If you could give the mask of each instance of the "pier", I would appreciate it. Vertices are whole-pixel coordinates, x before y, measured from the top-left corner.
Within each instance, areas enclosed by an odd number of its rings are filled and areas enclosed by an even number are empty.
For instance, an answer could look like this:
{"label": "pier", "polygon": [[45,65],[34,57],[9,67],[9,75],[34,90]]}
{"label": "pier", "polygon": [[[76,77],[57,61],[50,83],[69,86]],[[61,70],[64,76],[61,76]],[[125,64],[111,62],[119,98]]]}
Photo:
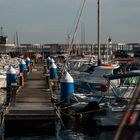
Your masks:
{"label": "pier", "polygon": [[26,129],[31,128],[50,127],[54,127],[55,120],[56,118],[55,109],[52,102],[51,101],[51,90],[49,89],[47,89],[47,85],[46,78],[44,74],[44,69],[43,64],[39,63],[41,64],[35,64],[35,66],[30,73],[27,73],[26,78],[24,82],[24,86],[21,87],[16,91],[15,96],[9,104],[9,105],[4,113],[4,116],[5,132],[11,131],[13,127],[14,128],[22,129],[22,125],[24,127],[26,127]]}

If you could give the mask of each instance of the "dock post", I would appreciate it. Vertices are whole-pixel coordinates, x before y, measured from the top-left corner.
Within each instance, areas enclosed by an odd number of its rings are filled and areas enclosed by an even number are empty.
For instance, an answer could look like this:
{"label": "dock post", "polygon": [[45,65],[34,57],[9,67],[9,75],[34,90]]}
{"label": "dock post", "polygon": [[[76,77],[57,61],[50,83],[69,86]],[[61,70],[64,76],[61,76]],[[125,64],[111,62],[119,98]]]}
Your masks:
{"label": "dock post", "polygon": [[12,87],[12,83],[17,83],[17,79],[16,70],[11,66],[10,66],[7,72],[7,79],[6,77],[7,85],[7,101],[6,101],[8,105],[11,100],[11,93]]}
{"label": "dock post", "polygon": [[18,87],[17,83],[11,83],[11,106],[15,106],[16,101],[16,97],[17,87]]}
{"label": "dock post", "polygon": [[6,104],[9,104],[11,97],[11,86],[7,86],[6,101]]}
{"label": "dock post", "polygon": [[50,75],[48,74],[46,74],[46,88],[49,89],[50,89]]}
{"label": "dock post", "polygon": [[47,61],[48,60],[44,59],[44,65],[47,65]]}
{"label": "dock post", "polygon": [[44,59],[44,74],[47,74],[48,72],[48,68],[47,61],[48,60]]}
{"label": "dock post", "polygon": [[47,74],[48,72],[48,66],[46,65],[44,65],[44,74]]}
{"label": "dock post", "polygon": [[27,81],[27,77],[28,73],[27,69],[26,69],[23,74],[24,80],[25,81]]}

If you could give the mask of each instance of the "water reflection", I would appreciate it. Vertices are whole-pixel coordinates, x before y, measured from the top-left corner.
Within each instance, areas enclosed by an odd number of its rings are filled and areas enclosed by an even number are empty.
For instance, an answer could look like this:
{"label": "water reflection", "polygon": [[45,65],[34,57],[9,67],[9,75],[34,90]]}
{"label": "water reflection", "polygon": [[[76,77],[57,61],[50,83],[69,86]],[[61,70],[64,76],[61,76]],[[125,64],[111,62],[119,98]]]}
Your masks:
{"label": "water reflection", "polygon": [[[115,131],[102,131],[97,128],[94,122],[87,121],[75,120],[63,120],[64,126],[58,121],[59,122],[55,122],[55,131],[53,131],[55,133],[47,133],[52,130],[48,128],[44,130],[40,129],[39,131],[33,131],[31,130],[27,132],[27,131],[23,133],[19,130],[16,130],[17,133],[14,133],[14,135],[4,135],[4,133],[3,132],[0,138],[2,140],[112,140],[114,135]],[[25,127],[24,129],[26,129]]]}

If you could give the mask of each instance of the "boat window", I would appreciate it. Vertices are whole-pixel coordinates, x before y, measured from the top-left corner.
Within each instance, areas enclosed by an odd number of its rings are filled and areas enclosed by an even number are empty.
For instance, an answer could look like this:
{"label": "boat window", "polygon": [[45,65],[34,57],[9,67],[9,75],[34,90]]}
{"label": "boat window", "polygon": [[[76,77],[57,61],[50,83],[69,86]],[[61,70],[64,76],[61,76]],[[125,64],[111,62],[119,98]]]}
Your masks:
{"label": "boat window", "polygon": [[135,76],[137,77],[130,77],[125,79],[124,84],[125,85],[135,85],[139,83],[140,83],[140,76]]}

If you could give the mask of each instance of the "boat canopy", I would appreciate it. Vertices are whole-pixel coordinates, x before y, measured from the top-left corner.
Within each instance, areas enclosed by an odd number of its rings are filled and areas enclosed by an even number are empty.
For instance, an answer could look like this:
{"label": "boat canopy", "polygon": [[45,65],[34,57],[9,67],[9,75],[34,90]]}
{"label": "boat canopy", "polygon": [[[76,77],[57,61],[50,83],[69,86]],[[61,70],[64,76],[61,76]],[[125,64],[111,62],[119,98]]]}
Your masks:
{"label": "boat canopy", "polygon": [[140,76],[140,73],[135,72],[131,72],[131,73],[122,74],[118,74],[104,75],[103,77],[109,80],[119,79],[123,78],[127,78],[132,77]]}

